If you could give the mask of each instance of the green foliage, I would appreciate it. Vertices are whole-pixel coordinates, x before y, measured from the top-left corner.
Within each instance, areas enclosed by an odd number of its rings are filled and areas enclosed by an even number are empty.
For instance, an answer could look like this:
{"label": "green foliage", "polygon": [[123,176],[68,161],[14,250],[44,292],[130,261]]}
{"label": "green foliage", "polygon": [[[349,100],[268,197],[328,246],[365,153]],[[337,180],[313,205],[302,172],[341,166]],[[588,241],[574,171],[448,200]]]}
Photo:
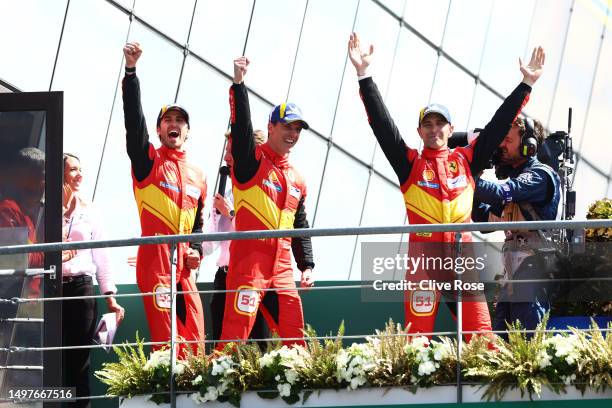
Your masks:
{"label": "green foliage", "polygon": [[[262,354],[256,345],[231,345],[222,353],[216,353],[210,356],[190,354],[176,365],[177,391],[195,392],[190,398],[200,402],[213,401],[228,402],[239,408],[242,394],[249,390],[257,391],[261,398],[281,398],[289,404],[304,403],[314,390],[325,389],[402,386],[414,392],[420,387],[455,383],[457,366],[457,342],[444,336],[434,341],[422,336],[409,336],[402,326],[389,320],[384,329],[377,332],[364,343],[357,343],[343,349],[344,323],[340,325],[335,338],[320,341],[310,326],[305,331],[306,347],[275,347]],[[612,388],[612,335],[604,336],[594,322],[589,331],[572,330],[571,334],[545,333],[546,322],[545,318],[533,336],[529,337],[517,322],[511,326],[507,342],[498,337],[474,336],[470,342],[463,345],[460,358],[463,380],[480,383],[485,390],[482,398],[500,400],[509,390],[516,389],[532,398],[538,396],[545,387],[557,393],[565,393],[567,387],[572,385],[583,392],[588,389],[602,391]],[[133,396],[139,394],[153,394],[151,400],[160,403],[169,401],[168,388],[170,374],[169,353],[165,350],[153,352],[149,358],[145,355],[142,340],[138,338],[135,348],[125,345],[113,348],[120,361],[106,364],[94,375],[108,386],[107,394],[113,396]]]}
{"label": "green foliage", "polygon": [[309,325],[306,327],[305,334],[307,345],[311,358],[306,361],[304,368],[300,369],[300,376],[305,379],[304,384],[305,388],[331,388],[338,389],[340,387],[335,378],[336,372],[336,357],[339,351],[342,350],[342,340],[345,331],[344,322],[342,321],[339,327],[335,339],[326,339],[322,341],[316,339],[317,335],[316,331]]}
{"label": "green foliage", "polygon": [[[612,219],[612,199],[604,198],[593,203],[589,208],[587,215],[587,219]],[[588,241],[612,241],[612,228],[598,228],[596,229],[585,229],[585,235]]]}

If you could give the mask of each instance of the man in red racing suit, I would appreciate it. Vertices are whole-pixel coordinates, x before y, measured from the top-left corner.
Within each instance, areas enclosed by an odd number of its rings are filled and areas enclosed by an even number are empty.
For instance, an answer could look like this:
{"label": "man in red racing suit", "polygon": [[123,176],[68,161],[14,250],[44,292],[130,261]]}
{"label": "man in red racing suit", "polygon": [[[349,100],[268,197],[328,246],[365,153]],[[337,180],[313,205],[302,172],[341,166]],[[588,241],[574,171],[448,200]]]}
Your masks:
{"label": "man in red racing suit", "polygon": [[[202,231],[202,211],[206,194],[206,180],[201,170],[188,162],[183,146],[189,131],[189,117],[185,109],[177,105],[167,105],[162,108],[157,119],[157,130],[162,146],[156,150],[148,139],[148,134],[140,99],[139,81],[136,75],[136,63],[142,52],[139,43],[128,43],[124,48],[126,63],[126,74],[122,82],[127,148],[131,163],[134,194],[138,208],[143,236],[185,234]],[[154,292],[154,296],[144,296],[143,301],[152,341],[161,342],[170,340],[171,321],[170,310],[171,261],[169,244],[156,245],[144,245],[139,247],[136,264],[137,283],[141,292]],[[178,335],[182,340],[195,341],[204,341],[204,317],[199,293],[177,294],[176,306]],[[177,291],[196,291],[197,287],[190,270],[198,267],[201,257],[201,244],[179,243],[176,252]],[[191,343],[191,349],[198,353],[202,344]],[[184,356],[187,348],[185,344],[181,344],[179,356]]]}
{"label": "man in red racing suit", "polygon": [[[291,103],[279,105],[271,113],[268,128],[268,139],[265,144],[256,146],[253,134],[247,90],[243,82],[249,62],[246,57],[239,57],[234,62],[234,83],[230,89],[231,129],[231,150],[234,161],[232,173],[236,231],[308,228],[304,204],[306,188],[303,178],[288,161],[289,153],[298,140],[302,129],[308,129],[308,124],[303,119],[299,108]],[[302,274],[301,287],[309,287],[314,284],[311,239],[307,238],[288,238],[231,241],[227,289],[239,291],[227,294],[221,340],[242,340],[247,339],[260,307],[270,328],[282,338],[302,338],[304,325],[301,299],[295,288],[291,258],[292,249]],[[286,288],[291,290],[278,291],[278,322],[274,320],[261,301],[265,293],[256,291],[262,288]],[[304,344],[304,340],[288,340],[285,344]],[[223,349],[225,343],[220,343],[217,349]]]}
{"label": "man in red racing suit", "polygon": [[[361,50],[358,36],[353,32],[348,43],[349,56],[357,71],[361,95],[370,124],[380,146],[399,179],[400,187],[405,203],[409,222],[413,224],[446,223],[470,223],[474,190],[474,175],[478,175],[486,166],[497,148],[511,128],[514,121],[528,100],[531,88],[541,74],[545,55],[541,48],[534,49],[530,63],[526,66],[520,60],[520,68],[524,79],[505,100],[481,133],[480,137],[464,148],[449,150],[446,142],[453,131],[450,114],[444,106],[432,103],[420,111],[417,130],[425,146],[421,152],[406,145],[391,117],[375,84],[367,71],[373,52],[372,46],[367,50]],[[415,290],[406,292],[405,307],[405,319],[412,333],[432,333],[441,294],[435,290]],[[451,243],[455,241],[455,232],[411,233],[409,256],[434,256],[444,251],[444,245],[427,245],[427,243]],[[486,302],[478,300],[463,301],[463,329],[467,331],[491,331],[491,320]],[[428,277],[421,268],[405,279],[417,282]],[[461,242],[471,242],[471,233],[462,232]],[[447,303],[454,313],[454,304]],[[466,335],[467,340],[471,340],[471,335]],[[415,252],[414,246],[420,249]]]}

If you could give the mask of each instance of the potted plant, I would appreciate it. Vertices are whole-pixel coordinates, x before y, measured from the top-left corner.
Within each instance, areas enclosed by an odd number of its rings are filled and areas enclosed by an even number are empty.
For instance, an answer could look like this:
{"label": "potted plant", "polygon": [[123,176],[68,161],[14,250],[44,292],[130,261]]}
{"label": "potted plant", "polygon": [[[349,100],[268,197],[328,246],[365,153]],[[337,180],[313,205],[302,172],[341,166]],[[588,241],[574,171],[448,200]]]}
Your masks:
{"label": "potted plant", "polygon": [[[573,279],[569,281],[561,281],[553,291],[551,318],[549,322],[549,327],[564,329],[570,326],[578,328],[588,328],[593,318],[600,327],[606,327],[607,323],[612,321],[612,282],[601,279],[612,277],[612,228],[599,228],[584,230],[585,240],[584,244],[571,244],[566,254],[560,256],[555,275],[558,279]],[[595,202],[590,207],[586,219],[612,219],[612,200],[606,198]]]}

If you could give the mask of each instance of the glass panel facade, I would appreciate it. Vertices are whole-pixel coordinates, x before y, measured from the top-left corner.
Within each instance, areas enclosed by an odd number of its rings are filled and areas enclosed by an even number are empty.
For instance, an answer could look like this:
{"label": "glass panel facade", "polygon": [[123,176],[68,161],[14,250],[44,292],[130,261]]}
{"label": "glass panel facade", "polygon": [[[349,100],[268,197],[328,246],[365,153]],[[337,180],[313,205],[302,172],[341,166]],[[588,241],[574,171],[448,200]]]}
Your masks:
{"label": "glass panel facade", "polygon": [[[209,197],[215,188],[229,118],[228,91],[233,73],[232,60],[244,50],[252,62],[247,77],[254,128],[267,130],[267,118],[274,104],[290,99],[301,107],[313,130],[304,132],[290,157],[308,182],[307,218],[317,227],[403,223],[405,214],[395,175],[377,145],[359,95],[359,87],[353,66],[347,61],[346,44],[351,30],[358,31],[364,44],[374,43],[375,49],[371,72],[407,145],[420,149],[421,143],[415,128],[418,110],[431,101],[447,105],[457,131],[486,124],[502,100],[520,81],[517,58],[528,59],[532,47],[542,44],[547,54],[545,72],[535,88],[525,112],[544,122],[551,131],[566,129],[567,107],[574,107],[574,146],[595,169],[584,162],[579,163],[574,185],[578,193],[577,218],[584,218],[588,203],[610,192],[609,179],[601,175],[612,171],[607,155],[610,129],[608,117],[612,107],[612,85],[608,74],[612,68],[612,50],[609,25],[604,27],[607,5],[576,0],[464,1],[345,0],[334,2],[315,0],[291,3],[272,1],[235,0],[226,2],[183,0],[171,4],[137,0],[134,11],[150,28],[133,19],[119,6],[131,9],[133,0],[71,2],[61,43],[60,34],[67,2],[28,1],[7,3],[2,12],[12,16],[0,28],[4,38],[19,37],[19,42],[5,41],[0,49],[6,57],[0,65],[0,78],[24,91],[48,90],[58,47],[59,54],[51,89],[64,91],[64,149],[80,156],[85,172],[84,193],[93,199],[104,220],[109,238],[132,237],[140,235],[127,158],[121,96],[122,46],[127,38],[139,41],[145,49],[137,68],[142,87],[142,101],[151,141],[159,147],[154,121],[162,104],[177,101],[191,113],[191,135],[187,145],[191,157],[203,168],[208,177]],[[355,279],[360,238],[315,238],[315,259],[320,279]],[[119,283],[135,283],[135,277],[125,260],[136,253],[134,247],[111,251]],[[205,263],[199,280],[211,280],[213,274]],[[369,165],[390,181],[373,174],[368,189]],[[438,56],[438,46],[453,59]],[[189,34],[189,56],[183,52]],[[468,72],[479,76],[480,84]],[[400,17],[408,27],[400,27]],[[337,148],[327,142],[330,137]]]}
{"label": "glass panel facade", "polygon": [[[4,147],[0,155],[0,246],[25,244],[44,242],[45,163],[46,111],[0,111],[0,142]],[[41,347],[43,330],[43,302],[14,303],[0,302],[0,380],[0,395],[7,395],[9,389],[20,387],[42,387],[42,353],[38,351],[27,351],[16,353],[4,351],[12,347]],[[31,253],[0,256],[0,299],[24,298],[35,299],[42,297],[44,292],[44,281],[41,272],[44,266],[44,253]],[[6,366],[30,366],[25,369],[7,369]],[[22,321],[29,319],[39,320],[36,322]]]}

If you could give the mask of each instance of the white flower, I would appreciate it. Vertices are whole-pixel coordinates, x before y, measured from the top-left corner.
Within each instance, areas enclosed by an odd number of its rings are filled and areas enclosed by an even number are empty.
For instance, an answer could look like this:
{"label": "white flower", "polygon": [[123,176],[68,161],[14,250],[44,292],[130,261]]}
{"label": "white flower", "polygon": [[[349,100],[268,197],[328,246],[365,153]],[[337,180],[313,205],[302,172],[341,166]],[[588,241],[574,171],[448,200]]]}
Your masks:
{"label": "white flower", "polygon": [[429,344],[429,339],[425,336],[420,336],[418,337],[414,337],[411,343],[410,344],[416,349],[421,349],[426,348]]}
{"label": "white flower", "polygon": [[203,379],[202,375],[198,375],[192,382],[193,385],[197,385],[201,383],[203,380]]}
{"label": "white flower", "polygon": [[217,400],[219,393],[216,387],[212,386],[208,386],[210,387],[207,387],[207,391],[205,395],[204,396],[205,401],[213,401]]}
{"label": "white flower", "polygon": [[269,353],[267,353],[262,356],[259,360],[259,363],[262,368],[270,365],[273,363],[275,355],[277,355],[273,352]]}
{"label": "white flower", "polygon": [[551,357],[547,352],[546,350],[542,350],[537,354],[536,358],[536,362],[540,368],[545,368],[551,365]]}
{"label": "white flower", "polygon": [[162,349],[164,350],[159,350],[152,352],[147,362],[144,367],[145,370],[154,369],[160,366],[169,366],[170,362],[170,349]]}
{"label": "white flower", "polygon": [[424,362],[429,362],[430,360],[430,353],[427,349],[418,353],[416,357],[417,361]]}
{"label": "white flower", "polygon": [[211,374],[214,376],[221,375],[223,374],[225,370],[224,371],[223,365],[219,364],[215,364],[213,360],[213,367],[211,371]]}
{"label": "white flower", "polygon": [[174,368],[174,373],[177,375],[182,375],[185,369],[185,365],[184,365],[181,363],[177,363]]}
{"label": "white flower", "polygon": [[280,383],[276,385],[281,397],[285,397],[290,396],[291,392],[291,388],[290,384],[286,383]]}
{"label": "white flower", "polygon": [[350,384],[349,389],[356,389],[360,386],[365,384],[367,382],[366,381],[365,377],[359,376],[357,377],[355,377],[350,380]]}
{"label": "white flower", "polygon": [[190,398],[197,404],[201,404],[206,402],[205,398],[200,395],[200,393],[194,393],[190,395]]}
{"label": "white flower", "polygon": [[434,341],[431,341],[432,350],[433,352],[433,356],[434,360],[440,361],[445,358],[450,356],[451,355],[451,351],[450,346],[446,343]]}
{"label": "white flower", "polygon": [[434,365],[431,361],[426,361],[419,364],[418,369],[418,375],[421,376],[428,375],[434,372],[436,369]]}
{"label": "white flower", "polygon": [[565,359],[567,363],[567,364],[571,365],[575,364],[577,357],[578,359],[578,354],[574,352],[573,352],[569,354],[568,354]]}
{"label": "white flower", "polygon": [[275,379],[277,382],[281,380],[281,378],[280,374],[277,374],[275,377]]}
{"label": "white flower", "polygon": [[285,370],[285,376],[288,382],[289,383],[293,385],[297,380],[299,376],[297,372],[298,371],[296,371],[292,369],[287,369],[289,370]]}
{"label": "white flower", "polygon": [[563,336],[558,334],[553,337],[545,340],[544,343],[547,347],[551,344],[554,348],[554,355],[565,360],[569,365],[574,365],[579,356],[578,353],[577,344],[578,344],[576,335],[573,334],[568,336]]}
{"label": "white flower", "polygon": [[230,356],[223,356],[217,359],[212,360],[213,367],[210,373],[214,376],[221,375],[226,375],[232,373],[233,371],[232,367],[234,363]]}

